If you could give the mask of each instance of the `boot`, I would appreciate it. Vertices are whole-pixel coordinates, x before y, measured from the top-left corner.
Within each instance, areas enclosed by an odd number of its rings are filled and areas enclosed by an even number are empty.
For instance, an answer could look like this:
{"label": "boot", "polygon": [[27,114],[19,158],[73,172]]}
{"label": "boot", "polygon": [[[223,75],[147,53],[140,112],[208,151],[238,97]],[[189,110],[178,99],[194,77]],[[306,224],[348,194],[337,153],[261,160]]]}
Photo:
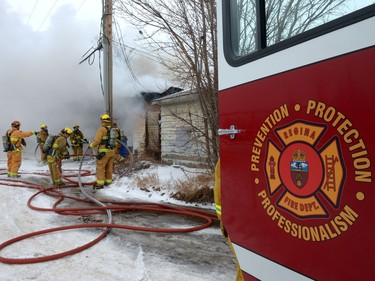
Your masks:
{"label": "boot", "polygon": [[60,188],[66,185],[64,184],[66,183],[60,182],[56,182],[58,183],[54,183],[53,187],[56,188]]}
{"label": "boot", "polygon": [[93,188],[94,190],[99,189],[103,189],[104,187],[104,185],[101,185],[96,183],[96,184],[93,185]]}

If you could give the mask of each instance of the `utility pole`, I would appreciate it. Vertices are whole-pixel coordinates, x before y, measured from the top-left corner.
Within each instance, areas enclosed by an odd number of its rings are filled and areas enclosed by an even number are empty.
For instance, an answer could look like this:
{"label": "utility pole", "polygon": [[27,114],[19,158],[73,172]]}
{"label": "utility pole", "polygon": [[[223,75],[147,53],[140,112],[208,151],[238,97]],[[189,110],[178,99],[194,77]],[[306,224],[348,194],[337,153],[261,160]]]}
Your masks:
{"label": "utility pole", "polygon": [[106,113],[110,115],[110,116],[113,121],[113,70],[112,47],[112,0],[105,0],[105,6],[103,10],[104,11],[103,18],[104,37],[103,44],[103,65],[104,87],[105,109]]}

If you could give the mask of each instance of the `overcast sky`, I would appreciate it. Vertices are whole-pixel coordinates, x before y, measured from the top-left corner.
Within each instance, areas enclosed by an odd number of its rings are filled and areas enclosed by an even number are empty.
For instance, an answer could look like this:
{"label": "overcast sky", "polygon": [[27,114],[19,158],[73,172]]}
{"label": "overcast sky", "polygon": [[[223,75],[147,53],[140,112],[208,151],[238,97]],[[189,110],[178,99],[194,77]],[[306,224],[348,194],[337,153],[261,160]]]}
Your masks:
{"label": "overcast sky", "polygon": [[[90,140],[100,123],[99,117],[105,111],[105,104],[101,89],[100,68],[103,64],[98,52],[90,59],[91,65],[87,61],[79,64],[86,53],[96,47],[100,36],[100,28],[102,9],[102,1],[98,0],[0,0],[0,28],[1,40],[0,65],[1,105],[0,114],[1,118],[0,127],[2,134],[9,128],[12,121],[18,119],[21,123],[21,130],[39,130],[41,124],[46,122],[51,133],[56,133],[66,126],[72,127],[74,122],[78,122],[82,131]],[[133,112],[140,106],[128,103],[127,97],[133,97],[141,91],[162,91],[172,85],[161,76],[161,68],[150,57],[141,52],[132,52],[130,63],[136,80],[131,75],[124,61],[117,58],[114,50],[113,107],[114,115],[120,127],[128,135],[130,134],[133,118],[139,112]],[[124,44],[138,49],[136,40],[139,35],[138,31],[126,25],[121,19],[114,15],[114,36],[120,29]]]}

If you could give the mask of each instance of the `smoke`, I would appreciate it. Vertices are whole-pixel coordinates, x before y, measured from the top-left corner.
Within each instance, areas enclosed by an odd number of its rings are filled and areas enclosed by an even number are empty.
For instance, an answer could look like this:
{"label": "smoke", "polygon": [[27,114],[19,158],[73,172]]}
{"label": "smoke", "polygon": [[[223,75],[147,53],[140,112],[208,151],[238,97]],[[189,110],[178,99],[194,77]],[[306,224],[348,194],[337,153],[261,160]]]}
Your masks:
{"label": "smoke", "polygon": [[[74,123],[78,123],[86,138],[91,140],[100,124],[100,115],[105,111],[105,103],[101,87],[101,71],[99,66],[103,64],[97,51],[89,60],[79,65],[85,53],[92,47],[96,48],[100,33],[100,17],[97,21],[89,20],[78,20],[75,16],[76,11],[70,6],[66,5],[59,8],[51,17],[49,27],[44,31],[33,31],[30,26],[23,23],[17,14],[11,13],[7,7],[7,3],[0,1],[0,32],[2,36],[0,58],[1,65],[0,70],[1,99],[0,114],[0,131],[3,136],[13,120],[19,120],[21,124],[21,130],[26,131],[30,130],[39,131],[41,124],[46,123],[51,134],[56,134],[66,127],[72,128]],[[164,79],[160,76],[154,61],[148,60],[142,60],[138,58],[137,73],[140,79],[138,85],[119,63],[114,62],[113,103],[114,119],[131,141],[135,118],[141,114],[144,109],[143,104],[138,96],[141,91],[149,90],[160,91],[157,87],[168,88]],[[142,73],[142,68],[148,72]],[[29,152],[34,149],[28,147]]]}

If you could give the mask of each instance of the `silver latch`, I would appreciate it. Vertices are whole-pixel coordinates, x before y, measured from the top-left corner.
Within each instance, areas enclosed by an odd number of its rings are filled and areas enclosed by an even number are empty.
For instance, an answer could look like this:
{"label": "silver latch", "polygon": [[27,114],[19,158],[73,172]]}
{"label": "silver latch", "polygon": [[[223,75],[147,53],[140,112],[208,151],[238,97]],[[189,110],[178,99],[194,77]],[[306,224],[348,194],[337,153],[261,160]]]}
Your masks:
{"label": "silver latch", "polygon": [[224,135],[228,135],[228,134],[230,135],[230,139],[234,139],[236,134],[237,134],[241,131],[237,129],[236,129],[235,125],[231,125],[229,129],[218,129],[218,134],[219,136]]}

